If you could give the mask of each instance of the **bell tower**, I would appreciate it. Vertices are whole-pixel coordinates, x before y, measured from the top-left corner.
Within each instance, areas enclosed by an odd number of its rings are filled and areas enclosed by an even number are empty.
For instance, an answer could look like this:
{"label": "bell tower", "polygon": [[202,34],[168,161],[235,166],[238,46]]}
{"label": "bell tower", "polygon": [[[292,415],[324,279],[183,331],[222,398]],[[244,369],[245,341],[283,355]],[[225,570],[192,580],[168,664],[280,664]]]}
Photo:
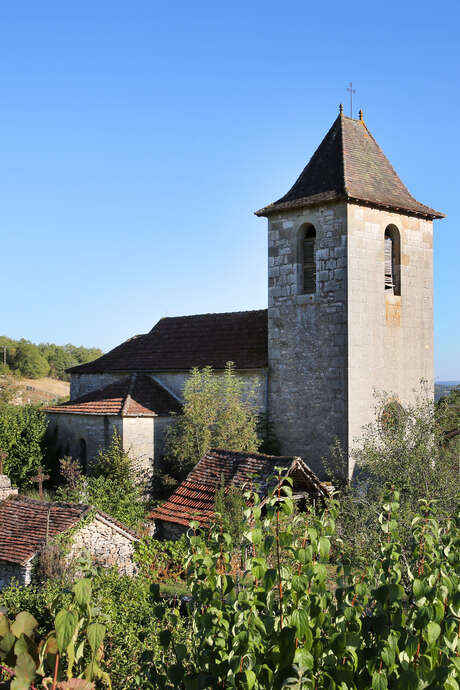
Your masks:
{"label": "bell tower", "polygon": [[365,125],[361,112],[358,120],[344,116],[341,108],[339,115],[293,186],[282,198],[255,213],[268,218],[268,337],[269,375],[268,413],[282,447],[282,454],[299,455],[323,478],[327,473],[323,460],[329,458],[331,446],[338,440],[348,460],[349,477],[353,475],[353,460],[348,451],[364,425],[374,418],[374,390],[393,394],[403,406],[413,398],[422,378],[434,385],[433,338],[432,220],[444,215],[418,202],[411,196]]}

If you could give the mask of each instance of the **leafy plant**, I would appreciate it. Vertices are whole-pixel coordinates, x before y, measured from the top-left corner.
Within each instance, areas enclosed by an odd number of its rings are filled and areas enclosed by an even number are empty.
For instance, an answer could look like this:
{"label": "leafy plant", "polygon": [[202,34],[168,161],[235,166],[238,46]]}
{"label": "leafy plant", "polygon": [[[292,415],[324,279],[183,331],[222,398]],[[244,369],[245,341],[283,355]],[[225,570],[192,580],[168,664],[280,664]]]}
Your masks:
{"label": "leafy plant", "polygon": [[177,466],[181,476],[185,476],[211,447],[221,447],[229,450],[256,451],[260,444],[257,432],[257,419],[254,388],[248,388],[244,380],[238,376],[232,362],[227,362],[224,374],[216,374],[211,367],[193,369],[184,386],[183,395],[184,403],[183,412],[166,431],[166,455],[170,462]]}
{"label": "leafy plant", "polygon": [[[414,549],[407,564],[402,558],[402,547],[399,535],[399,492],[388,492],[379,516],[379,556],[360,572],[350,568],[343,559],[342,544],[335,531],[337,504],[333,500],[321,513],[295,517],[291,526],[281,530],[282,516],[291,517],[294,509],[289,482],[280,475],[278,485],[263,508],[256,496],[247,496],[253,505],[248,508],[244,550],[245,569],[240,579],[233,577],[231,570],[232,535],[217,528],[207,537],[192,523],[188,562],[189,583],[194,601],[191,609],[192,649],[175,639],[175,626],[180,612],[160,608],[165,623],[160,638],[165,654],[162,662],[143,669],[153,688],[231,688],[252,689],[309,688],[313,689],[340,688],[444,688],[458,690],[460,603],[460,515],[457,507],[455,518],[441,526],[433,515],[433,502],[423,501],[412,525]],[[336,558],[336,590],[328,586],[328,570],[332,568],[331,554]],[[409,585],[404,588],[403,570]]]}
{"label": "leafy plant", "polygon": [[37,641],[36,636],[37,620],[29,613],[24,611],[17,614],[14,621],[10,621],[4,614],[0,614],[0,662],[9,672],[12,677],[11,690],[28,690],[39,678],[44,688],[86,690],[94,687],[93,680],[100,679],[107,687],[111,687],[110,678],[101,665],[103,654],[103,643],[106,631],[105,626],[94,621],[94,608],[91,604],[92,585],[89,579],[82,579],[75,583],[73,590],[73,599],[69,606],[58,611],[54,620],[54,628],[42,639]]}
{"label": "leafy plant", "polygon": [[45,415],[36,407],[31,405],[21,406],[6,404],[0,404],[0,449],[7,454],[4,463],[4,472],[8,474],[13,484],[19,487],[30,486],[32,477],[37,473],[38,467],[43,463],[43,455],[44,441],[47,424]]}

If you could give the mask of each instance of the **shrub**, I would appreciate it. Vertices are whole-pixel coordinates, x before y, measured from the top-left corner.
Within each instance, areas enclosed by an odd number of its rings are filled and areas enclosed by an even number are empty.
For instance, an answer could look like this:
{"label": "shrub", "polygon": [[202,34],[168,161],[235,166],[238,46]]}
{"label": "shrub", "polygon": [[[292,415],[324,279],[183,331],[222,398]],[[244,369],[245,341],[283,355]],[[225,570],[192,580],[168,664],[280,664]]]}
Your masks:
{"label": "shrub", "polygon": [[22,407],[6,404],[0,404],[0,449],[7,454],[4,463],[4,472],[10,476],[11,482],[21,488],[31,485],[31,479],[36,473],[43,460],[44,441],[47,423],[44,413],[35,406],[27,405]]}

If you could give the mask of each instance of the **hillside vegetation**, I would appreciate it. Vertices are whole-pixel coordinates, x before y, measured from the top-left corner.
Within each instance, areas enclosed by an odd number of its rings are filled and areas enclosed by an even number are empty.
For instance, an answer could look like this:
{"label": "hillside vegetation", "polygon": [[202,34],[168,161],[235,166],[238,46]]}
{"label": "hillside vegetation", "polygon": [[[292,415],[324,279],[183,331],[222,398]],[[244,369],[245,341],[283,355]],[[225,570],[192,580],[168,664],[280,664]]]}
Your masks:
{"label": "hillside vegetation", "polygon": [[103,354],[99,348],[87,348],[70,344],[60,346],[52,343],[41,343],[37,345],[25,339],[14,340],[6,336],[0,336],[0,375],[12,373],[21,376],[33,379],[40,379],[46,377],[67,381],[70,377],[66,373],[67,368],[88,362],[95,359]]}

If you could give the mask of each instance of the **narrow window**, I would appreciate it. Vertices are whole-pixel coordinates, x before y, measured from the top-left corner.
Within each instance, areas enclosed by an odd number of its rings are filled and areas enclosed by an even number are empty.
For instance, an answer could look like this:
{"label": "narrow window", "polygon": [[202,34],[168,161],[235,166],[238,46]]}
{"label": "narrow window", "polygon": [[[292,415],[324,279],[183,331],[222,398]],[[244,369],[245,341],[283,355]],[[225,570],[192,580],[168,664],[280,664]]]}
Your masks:
{"label": "narrow window", "polygon": [[87,471],[87,445],[85,439],[80,439],[79,446],[80,446],[79,451],[79,455],[80,463],[82,467],[85,472]]}
{"label": "narrow window", "polygon": [[390,291],[390,294],[401,296],[400,256],[400,235],[398,230],[395,225],[390,225],[385,229],[384,244],[384,262],[385,266],[384,275],[384,281],[385,291]]}
{"label": "narrow window", "polygon": [[316,254],[315,250],[316,238],[316,233],[313,226],[309,226],[304,231],[302,240],[302,286],[304,294],[316,293]]}

